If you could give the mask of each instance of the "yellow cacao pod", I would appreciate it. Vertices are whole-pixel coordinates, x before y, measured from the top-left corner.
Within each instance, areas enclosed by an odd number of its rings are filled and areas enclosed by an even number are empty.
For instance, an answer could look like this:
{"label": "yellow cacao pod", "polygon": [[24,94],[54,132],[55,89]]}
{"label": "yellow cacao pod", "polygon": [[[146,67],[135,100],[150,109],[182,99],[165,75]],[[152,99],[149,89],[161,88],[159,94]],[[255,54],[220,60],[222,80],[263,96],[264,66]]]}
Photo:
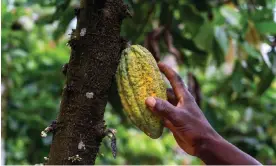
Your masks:
{"label": "yellow cacao pod", "polygon": [[151,96],[153,97],[157,97],[162,99],[166,99],[166,86],[158,67],[156,62],[151,53],[145,48],[139,45],[133,45],[122,51],[120,63],[118,67],[116,75],[116,79],[118,87],[118,90],[123,107],[124,111],[133,124],[141,130],[150,137],[154,139],[158,138],[162,135],[163,129],[163,124],[162,120],[151,112],[147,107],[145,103],[146,98]]}

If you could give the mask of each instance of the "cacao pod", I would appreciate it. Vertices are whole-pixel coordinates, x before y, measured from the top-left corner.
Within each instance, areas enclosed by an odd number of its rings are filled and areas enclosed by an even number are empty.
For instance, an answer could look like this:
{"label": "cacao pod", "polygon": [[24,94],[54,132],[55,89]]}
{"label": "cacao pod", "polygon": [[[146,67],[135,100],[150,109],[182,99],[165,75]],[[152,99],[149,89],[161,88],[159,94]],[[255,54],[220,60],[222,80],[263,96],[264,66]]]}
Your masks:
{"label": "cacao pod", "polygon": [[160,98],[166,100],[166,86],[158,67],[156,62],[151,53],[145,48],[139,45],[133,45],[122,51],[120,62],[117,70],[116,77],[116,81],[118,86],[118,90],[121,101],[124,111],[134,125],[137,127],[150,137],[154,139],[158,138],[162,135],[163,129],[163,124],[162,120],[151,112],[147,107],[145,103],[146,98],[151,96]]}

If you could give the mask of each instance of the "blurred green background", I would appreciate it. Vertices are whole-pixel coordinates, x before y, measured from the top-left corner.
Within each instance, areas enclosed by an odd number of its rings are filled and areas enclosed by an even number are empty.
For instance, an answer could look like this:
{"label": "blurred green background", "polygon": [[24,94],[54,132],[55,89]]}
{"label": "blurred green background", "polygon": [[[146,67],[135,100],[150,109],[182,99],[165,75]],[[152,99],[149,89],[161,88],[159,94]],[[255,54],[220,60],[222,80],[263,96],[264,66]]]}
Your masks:
{"label": "blurred green background", "polygon": [[[233,1],[213,0],[125,0],[133,14],[133,18],[124,20],[120,33],[133,44],[144,44],[145,40],[153,44],[158,41],[160,50],[161,60],[170,65],[177,70],[187,84],[192,83],[200,87],[195,89],[196,93],[201,95],[200,101],[202,110],[214,128],[226,139],[254,157],[264,164],[276,164],[276,61],[276,0],[237,0]],[[42,163],[50,148],[51,140],[51,135],[45,138],[40,138],[40,132],[55,119],[59,110],[60,98],[65,78],[62,74],[62,65],[69,61],[70,49],[66,44],[72,29],[76,23],[73,10],[78,4],[78,0],[1,0],[2,28],[1,72],[2,82],[1,87],[2,97],[1,101],[3,154],[2,163],[9,164],[33,164]],[[111,95],[111,101],[106,108],[105,119],[108,128],[115,128],[117,132],[118,154],[117,158],[113,159],[108,138],[104,138],[96,164],[203,164],[200,160],[186,154],[178,147],[169,131],[166,130],[161,138],[157,140],[152,140],[132,126],[123,113],[115,95]],[[179,52],[183,63],[176,59],[166,46],[166,42],[162,36],[156,40],[149,40],[150,32],[154,32],[161,25],[169,25],[173,43],[171,43]],[[188,73],[197,79],[198,83],[188,78]]]}

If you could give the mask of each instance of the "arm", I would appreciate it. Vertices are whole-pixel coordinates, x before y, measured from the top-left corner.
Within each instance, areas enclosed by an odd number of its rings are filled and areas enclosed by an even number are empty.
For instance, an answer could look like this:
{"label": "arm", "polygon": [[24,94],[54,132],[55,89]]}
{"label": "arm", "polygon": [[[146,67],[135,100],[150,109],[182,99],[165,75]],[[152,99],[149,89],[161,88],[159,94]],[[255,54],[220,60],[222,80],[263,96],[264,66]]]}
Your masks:
{"label": "arm", "polygon": [[163,72],[170,82],[173,88],[167,91],[168,101],[163,100],[158,98],[151,97],[147,98],[146,103],[150,110],[154,113],[163,118],[165,126],[171,130],[179,146],[185,151],[191,155],[197,156],[206,164],[230,164],[243,165],[241,164],[250,165],[262,165],[253,158],[225,140],[215,131],[209,123],[200,109],[197,105],[193,97],[189,92],[184,85],[180,76],[167,66],[159,62],[159,69]]}
{"label": "arm", "polygon": [[223,139],[216,140],[210,139],[212,140],[207,140],[203,141],[203,143],[196,148],[197,150],[196,154],[204,163],[214,165],[224,164],[227,165],[262,165],[259,162],[247,154],[243,152],[239,149],[225,140]]}

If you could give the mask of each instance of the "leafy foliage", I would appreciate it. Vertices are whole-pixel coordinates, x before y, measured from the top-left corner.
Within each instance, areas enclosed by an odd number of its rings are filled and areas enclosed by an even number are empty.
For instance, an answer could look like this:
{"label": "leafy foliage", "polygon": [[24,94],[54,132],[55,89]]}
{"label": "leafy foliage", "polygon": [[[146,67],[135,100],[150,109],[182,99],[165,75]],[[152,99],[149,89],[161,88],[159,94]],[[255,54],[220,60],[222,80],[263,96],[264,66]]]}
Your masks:
{"label": "leafy foliage", "polygon": [[[276,114],[276,82],[275,77],[276,71],[275,28],[276,24],[273,20],[276,6],[274,0],[242,1],[225,2],[214,0],[207,1],[189,0],[170,1],[166,0],[147,1],[141,0],[125,0],[133,14],[133,19],[128,19],[123,22],[121,34],[131,42],[137,44],[143,44],[150,32],[159,27],[165,26],[172,35],[173,44],[180,53],[184,61],[175,67],[187,83],[188,81],[187,73],[192,73],[198,80],[201,91],[201,108],[213,127],[225,138],[265,164],[276,163],[276,126],[274,118]],[[71,50],[66,45],[68,35],[69,23],[73,20],[74,14],[73,9],[79,1],[66,0],[62,1],[54,0],[49,1],[15,0],[13,4],[7,0],[3,0],[2,5],[2,84],[7,92],[7,97],[1,99],[7,101],[6,111],[4,119],[7,126],[5,130],[5,136],[6,164],[33,164],[43,162],[43,157],[48,155],[51,137],[41,138],[40,133],[57,115],[59,108],[59,102],[65,78],[62,74],[62,65],[68,61]],[[96,164],[201,164],[200,160],[187,155],[179,149],[169,131],[165,132],[161,139],[152,140],[133,127],[122,112],[116,93],[113,93],[106,109],[105,119],[108,127],[117,129],[118,158],[113,159],[110,147],[110,141],[105,137]],[[148,41],[156,42],[159,47],[161,59],[167,63],[168,54],[172,54],[166,43],[164,35],[162,32],[158,39]],[[264,52],[264,48],[268,48],[268,53]]]}

